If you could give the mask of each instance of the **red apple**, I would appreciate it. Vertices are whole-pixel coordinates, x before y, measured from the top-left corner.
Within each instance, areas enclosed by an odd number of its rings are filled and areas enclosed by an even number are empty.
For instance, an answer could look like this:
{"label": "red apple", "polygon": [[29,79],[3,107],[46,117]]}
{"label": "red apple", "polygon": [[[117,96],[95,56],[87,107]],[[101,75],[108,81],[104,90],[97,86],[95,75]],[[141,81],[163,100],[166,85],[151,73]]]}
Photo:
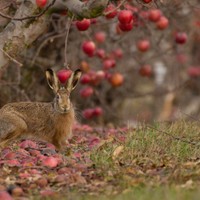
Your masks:
{"label": "red apple", "polygon": [[175,39],[176,43],[181,44],[182,44],[186,43],[187,39],[187,34],[184,32],[178,32],[177,34],[176,32]]}
{"label": "red apple", "polygon": [[153,22],[157,22],[160,18],[162,14],[160,10],[158,9],[153,9],[149,11],[149,20]]}
{"label": "red apple", "polygon": [[99,80],[103,80],[105,77],[106,76],[104,71],[100,70],[96,72],[96,78]]}
{"label": "red apple", "polygon": [[89,86],[84,88],[80,91],[80,93],[81,97],[86,98],[91,96],[94,92],[93,88]]}
{"label": "red apple", "polygon": [[143,52],[145,52],[150,48],[150,44],[149,40],[145,39],[141,40],[139,40],[137,44],[138,51],[139,50]]}
{"label": "red apple", "polygon": [[153,0],[143,0],[144,3],[149,3]]}
{"label": "red apple", "polygon": [[123,57],[123,53],[122,49],[118,48],[112,52],[116,58],[122,58]]}
{"label": "red apple", "polygon": [[97,18],[91,18],[90,20],[91,24],[96,24],[97,22]]}
{"label": "red apple", "polygon": [[12,197],[8,192],[4,191],[0,191],[0,199],[3,200],[14,200],[14,198],[12,198]]}
{"label": "red apple", "polygon": [[48,167],[53,168],[57,167],[58,164],[58,160],[55,158],[51,156],[52,157],[47,157],[42,160],[42,165]]}
{"label": "red apple", "polygon": [[147,11],[141,11],[139,14],[139,16],[145,20],[147,20],[149,16],[149,12]]}
{"label": "red apple", "polygon": [[90,57],[92,57],[94,55],[96,48],[96,46],[94,42],[92,41],[85,41],[84,43],[83,41],[82,48],[83,50],[85,54],[86,54]]}
{"label": "red apple", "polygon": [[124,81],[124,78],[122,74],[118,72],[115,72],[114,75],[113,73],[109,79],[109,81],[113,87],[118,87],[122,85]]}
{"label": "red apple", "polygon": [[131,31],[133,27],[133,19],[132,22],[125,24],[127,23],[119,23],[118,26],[120,29],[120,30],[125,31]]}
{"label": "red apple", "polygon": [[83,84],[87,84],[91,82],[91,76],[88,74],[83,74],[80,80],[81,83]]}
{"label": "red apple", "polygon": [[167,28],[169,24],[169,20],[164,16],[161,16],[159,20],[158,20],[156,24],[158,29],[163,30]]}
{"label": "red apple", "polygon": [[104,42],[106,37],[106,33],[102,31],[95,33],[94,37],[97,42],[99,43],[103,43]]}
{"label": "red apple", "polygon": [[103,59],[101,58],[105,58],[106,54],[105,55],[105,50],[103,49],[98,49],[96,50],[96,54],[99,58]]}
{"label": "red apple", "polygon": [[90,23],[91,25],[90,19],[84,19],[80,21],[76,21],[76,26],[79,31],[83,31],[87,30],[90,26]]}
{"label": "red apple", "polygon": [[176,58],[179,63],[186,63],[188,58],[187,59],[187,55],[185,54],[180,53],[176,55]]}
{"label": "red apple", "polygon": [[48,1],[49,0],[36,0],[36,3],[39,8],[44,8],[46,5]]}
{"label": "red apple", "polygon": [[110,69],[114,67],[115,67],[116,63],[116,61],[114,59],[110,58],[109,58],[103,61],[103,69],[106,70]]}
{"label": "red apple", "polygon": [[103,111],[101,107],[97,107],[93,109],[93,115],[96,116],[101,116],[103,113]]}
{"label": "red apple", "polygon": [[192,66],[188,68],[187,72],[190,77],[200,77],[200,67]]}
{"label": "red apple", "polygon": [[82,113],[84,118],[89,119],[90,119],[94,116],[93,112],[94,114],[93,109],[89,108],[87,109],[85,109]]}
{"label": "red apple", "polygon": [[89,66],[88,62],[84,61],[81,61],[81,63],[80,68],[82,72],[88,72],[90,70],[90,66]]}
{"label": "red apple", "polygon": [[109,4],[105,10],[104,11],[105,15],[107,19],[111,19],[115,17],[117,15],[118,11],[117,12],[116,8],[114,4]]}
{"label": "red apple", "polygon": [[133,15],[131,11],[129,10],[121,10],[118,15],[118,19],[121,24],[127,24],[131,23],[131,22],[133,19]]}
{"label": "red apple", "polygon": [[72,71],[67,69],[61,69],[63,70],[59,70],[57,73],[57,76],[60,82],[63,84],[68,80],[72,73]]}
{"label": "red apple", "polygon": [[149,65],[147,64],[143,66],[139,69],[139,74],[142,76],[150,77],[152,74],[152,67]]}
{"label": "red apple", "polygon": [[95,71],[91,70],[88,74],[89,75],[91,79],[90,84],[96,86],[100,83],[100,81],[102,80],[98,79],[97,74]]}

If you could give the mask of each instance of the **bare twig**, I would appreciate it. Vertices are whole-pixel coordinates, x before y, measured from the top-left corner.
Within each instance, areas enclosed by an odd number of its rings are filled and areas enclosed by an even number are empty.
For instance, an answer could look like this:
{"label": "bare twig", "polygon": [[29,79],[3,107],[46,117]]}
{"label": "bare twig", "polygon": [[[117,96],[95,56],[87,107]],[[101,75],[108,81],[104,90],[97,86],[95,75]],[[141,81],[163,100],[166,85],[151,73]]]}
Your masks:
{"label": "bare twig", "polygon": [[36,62],[35,61],[41,50],[46,44],[47,42],[55,39],[61,37],[65,35],[65,33],[59,33],[61,34],[51,36],[44,40],[39,47],[36,52],[34,57],[31,62],[31,66],[34,66],[32,65]]}
{"label": "bare twig", "polygon": [[186,116],[194,121],[199,122],[200,122],[200,120],[197,118],[191,115],[186,113],[179,109],[179,112]]}
{"label": "bare twig", "polygon": [[117,6],[112,10],[103,14],[104,16],[108,15],[117,10],[127,1],[125,0],[121,1],[118,5],[119,6]]}
{"label": "bare twig", "polygon": [[7,5],[1,8],[0,9],[1,10],[3,10],[9,7],[12,3],[13,2],[9,2]]}
{"label": "bare twig", "polygon": [[167,132],[156,128],[150,125],[147,125],[147,128],[154,130],[170,137],[178,141],[192,145],[197,146],[195,147],[200,147],[200,144],[198,142],[194,142],[190,140],[185,139],[180,137],[175,136]]}
{"label": "bare twig", "polygon": [[0,11],[0,16],[11,20],[15,20],[19,21],[35,18],[37,18],[41,16],[52,6],[53,6],[56,1],[57,0],[52,0],[52,2],[43,10],[39,13],[40,14],[25,17],[17,18],[6,15],[1,12]]}
{"label": "bare twig", "polygon": [[2,51],[8,58],[21,67],[24,65],[12,57],[6,52],[2,49],[0,47],[0,51]]}
{"label": "bare twig", "polygon": [[64,64],[65,68],[69,69],[68,58],[67,57],[67,53],[68,39],[70,29],[72,22],[74,18],[74,14],[71,19],[68,18],[66,25],[66,34],[65,41],[64,56]]}

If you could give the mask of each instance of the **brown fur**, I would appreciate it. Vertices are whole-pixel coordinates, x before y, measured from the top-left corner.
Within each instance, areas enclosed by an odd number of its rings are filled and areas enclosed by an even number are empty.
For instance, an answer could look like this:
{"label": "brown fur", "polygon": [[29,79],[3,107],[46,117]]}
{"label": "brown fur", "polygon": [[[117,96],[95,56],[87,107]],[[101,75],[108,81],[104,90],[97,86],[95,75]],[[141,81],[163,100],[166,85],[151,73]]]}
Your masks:
{"label": "brown fur", "polygon": [[69,99],[70,92],[76,87],[77,81],[75,81],[73,86],[73,80],[80,78],[80,70],[78,75],[74,73],[73,75],[73,79],[71,79],[71,83],[68,82],[65,87],[61,87],[59,82],[53,71],[51,71],[52,75],[50,78],[51,79],[49,82],[49,76],[46,77],[50,86],[54,91],[57,96],[59,96],[59,100],[53,100],[55,101],[50,103],[34,102],[28,102],[10,103],[1,108],[0,113],[0,146],[6,146],[9,142],[21,137],[32,137],[38,139],[44,140],[54,144],[59,151],[66,143],[66,140],[71,136],[72,132],[72,126],[75,119],[75,115],[73,106]]}

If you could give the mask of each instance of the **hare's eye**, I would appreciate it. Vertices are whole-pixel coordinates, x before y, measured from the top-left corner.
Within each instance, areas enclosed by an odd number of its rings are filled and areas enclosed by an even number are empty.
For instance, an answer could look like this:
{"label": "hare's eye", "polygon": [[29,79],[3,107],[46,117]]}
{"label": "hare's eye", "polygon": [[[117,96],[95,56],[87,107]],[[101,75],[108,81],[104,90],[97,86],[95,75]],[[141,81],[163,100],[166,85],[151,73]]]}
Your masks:
{"label": "hare's eye", "polygon": [[60,98],[58,94],[56,97],[57,100]]}

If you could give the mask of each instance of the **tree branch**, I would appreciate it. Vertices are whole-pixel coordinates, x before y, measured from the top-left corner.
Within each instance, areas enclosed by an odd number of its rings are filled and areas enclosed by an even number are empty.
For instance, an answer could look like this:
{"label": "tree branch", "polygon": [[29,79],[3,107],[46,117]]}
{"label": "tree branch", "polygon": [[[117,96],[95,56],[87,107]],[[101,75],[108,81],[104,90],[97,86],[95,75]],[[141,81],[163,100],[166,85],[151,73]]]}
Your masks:
{"label": "tree branch", "polygon": [[[110,0],[89,0],[86,2],[82,2],[79,0],[52,0],[49,4],[46,9],[42,12],[36,15],[35,13],[38,9],[36,5],[34,0],[27,0],[22,2],[13,17],[7,17],[11,20],[6,27],[0,34],[0,49],[3,49],[0,52],[0,68],[4,66],[9,62],[10,58],[16,59],[24,49],[25,49],[40,35],[46,30],[48,23],[48,19],[47,21],[48,16],[43,14],[48,10],[51,5],[53,9],[67,9],[71,12],[78,18],[93,18],[102,15],[103,12],[109,1]],[[3,13],[0,14],[4,17],[7,15]]]}
{"label": "tree branch", "polygon": [[[42,15],[41,17],[36,20],[29,20],[19,21],[11,20],[6,27],[0,34],[0,49],[4,50],[0,52],[0,68],[8,64],[10,59],[7,55],[15,59],[19,56],[21,52],[29,46],[40,35],[47,29],[47,24],[48,24],[46,15]],[[35,4],[30,0],[31,1],[27,1],[21,4],[17,10],[15,14],[14,18],[22,18],[29,15],[33,15],[35,11],[37,8]]]}
{"label": "tree branch", "polygon": [[67,9],[75,15],[75,17],[80,18],[94,18],[99,16],[102,15],[103,12],[109,1],[110,0],[90,0],[86,2],[82,2],[79,0],[65,0],[67,1],[59,0],[61,1],[57,1],[54,7],[60,9],[66,8]]}

